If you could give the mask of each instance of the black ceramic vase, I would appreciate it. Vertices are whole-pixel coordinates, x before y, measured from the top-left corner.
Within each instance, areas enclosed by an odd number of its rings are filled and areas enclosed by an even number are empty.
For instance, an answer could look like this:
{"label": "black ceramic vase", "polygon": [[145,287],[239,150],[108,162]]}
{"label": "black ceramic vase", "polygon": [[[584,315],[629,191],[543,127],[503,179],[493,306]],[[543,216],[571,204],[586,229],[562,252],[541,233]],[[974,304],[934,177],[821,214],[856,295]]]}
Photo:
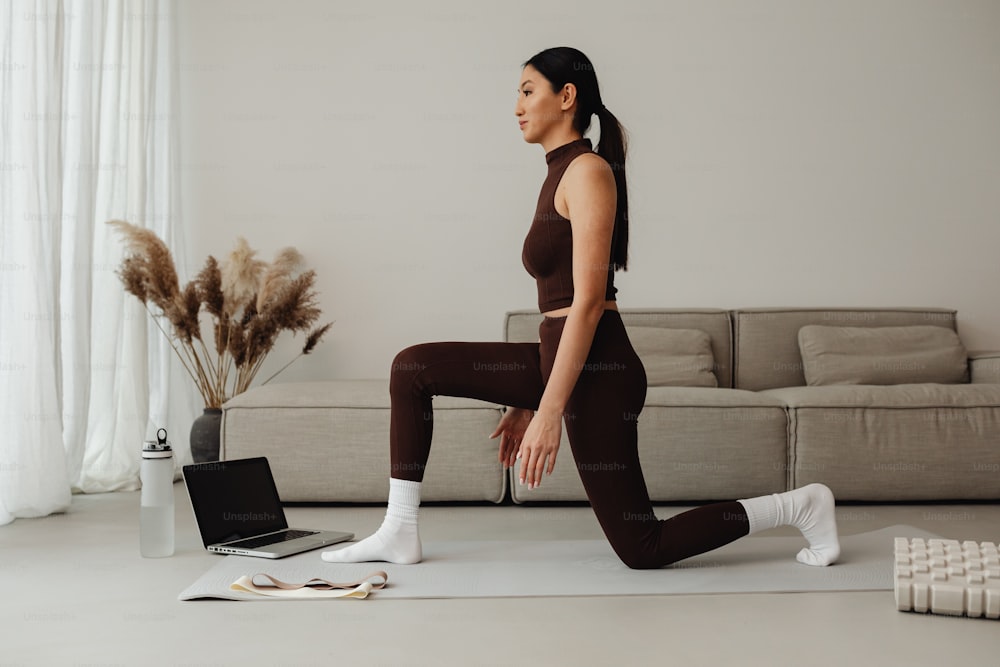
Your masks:
{"label": "black ceramic vase", "polygon": [[205,408],[203,414],[193,421],[190,436],[190,445],[193,461],[196,463],[218,461],[220,452],[220,437],[222,413],[221,408]]}

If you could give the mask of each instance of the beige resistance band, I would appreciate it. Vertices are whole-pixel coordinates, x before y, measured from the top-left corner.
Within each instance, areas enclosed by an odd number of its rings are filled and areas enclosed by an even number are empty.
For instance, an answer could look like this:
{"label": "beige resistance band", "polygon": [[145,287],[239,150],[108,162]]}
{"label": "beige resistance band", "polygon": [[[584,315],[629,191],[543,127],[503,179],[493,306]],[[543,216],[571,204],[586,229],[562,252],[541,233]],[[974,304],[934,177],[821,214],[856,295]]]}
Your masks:
{"label": "beige resistance band", "polygon": [[[230,585],[231,590],[253,593],[265,596],[291,598],[313,599],[336,598],[348,598],[365,599],[371,591],[381,589],[386,586],[388,578],[385,571],[373,571],[358,581],[347,583],[337,583],[318,578],[314,578],[302,584],[283,582],[265,573],[260,573],[250,576],[242,576]],[[271,584],[258,585],[253,582],[258,576],[270,580]],[[374,577],[381,577],[383,581],[373,583],[368,580]]]}

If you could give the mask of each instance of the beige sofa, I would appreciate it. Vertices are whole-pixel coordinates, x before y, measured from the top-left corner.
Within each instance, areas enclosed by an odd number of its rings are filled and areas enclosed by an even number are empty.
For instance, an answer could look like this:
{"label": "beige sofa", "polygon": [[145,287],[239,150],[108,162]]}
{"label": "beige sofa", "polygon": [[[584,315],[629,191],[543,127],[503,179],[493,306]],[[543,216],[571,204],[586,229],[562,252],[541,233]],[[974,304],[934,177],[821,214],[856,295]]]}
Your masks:
{"label": "beige sofa", "polygon": [[[818,480],[829,485],[840,501],[1000,499],[1000,353],[967,354],[956,336],[956,311],[937,308],[766,308],[762,309],[622,309],[622,318],[650,379],[645,405],[638,419],[640,457],[652,500],[706,502],[782,491]],[[270,385],[248,391],[223,405],[222,459],[268,455],[283,501],[382,502],[388,497],[388,378]],[[586,500],[565,434],[555,472],[533,491],[516,485],[517,468],[506,474],[496,460],[497,440],[489,440],[504,407],[470,399],[440,396],[434,398],[434,440],[423,491],[424,500],[503,502],[509,485],[513,502]],[[912,333],[944,342],[906,355],[906,336],[884,357],[852,353],[853,340],[862,348],[884,334],[894,336]],[[537,341],[541,315],[535,310],[517,310],[506,313],[502,340],[513,342]],[[873,384],[850,382],[868,377],[874,368]],[[942,373],[942,381],[922,381]]]}

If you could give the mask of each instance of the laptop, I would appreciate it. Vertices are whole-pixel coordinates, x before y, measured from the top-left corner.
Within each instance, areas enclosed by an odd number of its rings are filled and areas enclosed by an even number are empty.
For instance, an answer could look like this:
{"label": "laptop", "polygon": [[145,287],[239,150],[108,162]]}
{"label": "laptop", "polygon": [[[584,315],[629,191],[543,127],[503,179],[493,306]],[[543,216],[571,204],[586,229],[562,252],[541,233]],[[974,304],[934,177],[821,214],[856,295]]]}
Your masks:
{"label": "laptop", "polygon": [[252,556],[275,559],[353,539],[354,533],[289,528],[266,456],[253,458],[191,464],[183,466],[183,475],[197,523],[206,549],[216,553]]}

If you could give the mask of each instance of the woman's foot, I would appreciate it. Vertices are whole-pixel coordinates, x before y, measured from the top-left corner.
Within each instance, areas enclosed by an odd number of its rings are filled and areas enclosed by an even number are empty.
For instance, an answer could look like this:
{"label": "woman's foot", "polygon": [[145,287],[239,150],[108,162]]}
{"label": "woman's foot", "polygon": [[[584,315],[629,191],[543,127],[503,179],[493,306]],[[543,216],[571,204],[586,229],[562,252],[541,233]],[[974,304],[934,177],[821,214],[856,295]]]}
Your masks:
{"label": "woman's foot", "polygon": [[328,562],[352,562],[383,561],[401,564],[411,564],[419,562],[422,558],[422,549],[417,524],[398,523],[387,517],[377,532],[365,539],[344,548],[322,552],[321,559]]}
{"label": "woman's foot", "polygon": [[344,548],[322,552],[321,557],[326,562],[352,562],[383,561],[401,564],[410,564],[419,562],[422,558],[422,549],[417,522],[420,499],[421,482],[390,478],[390,485],[387,512],[382,525],[372,536]]}
{"label": "woman's foot", "polygon": [[802,549],[796,556],[796,561],[813,566],[826,566],[835,562],[840,554],[840,549],[835,512],[835,499],[829,488],[823,484],[815,483],[785,493],[768,495],[739,501],[746,510],[751,534],[767,529],[787,525],[797,527],[809,543],[809,547]]}
{"label": "woman's foot", "polygon": [[796,557],[799,562],[815,566],[826,566],[835,562],[840,554],[840,549],[835,512],[835,499],[830,489],[822,484],[814,483],[781,495],[788,497],[782,500],[783,513],[791,518],[789,523],[802,531],[810,546],[801,550]]}

